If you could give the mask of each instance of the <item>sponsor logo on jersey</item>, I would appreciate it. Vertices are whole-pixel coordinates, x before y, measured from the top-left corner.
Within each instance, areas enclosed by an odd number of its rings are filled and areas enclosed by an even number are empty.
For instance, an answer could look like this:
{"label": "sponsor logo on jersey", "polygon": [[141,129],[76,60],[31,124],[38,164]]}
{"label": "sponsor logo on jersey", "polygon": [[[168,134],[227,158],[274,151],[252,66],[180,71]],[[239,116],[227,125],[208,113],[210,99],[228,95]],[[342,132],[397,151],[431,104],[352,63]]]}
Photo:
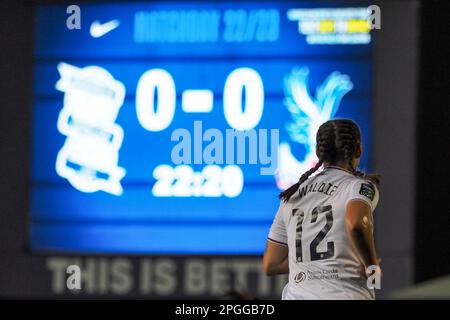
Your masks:
{"label": "sponsor logo on jersey", "polygon": [[314,271],[307,271],[307,280],[333,280],[340,279],[340,277],[338,269],[334,268],[330,269],[325,269]]}
{"label": "sponsor logo on jersey", "polygon": [[368,198],[372,201],[373,201],[375,195],[375,191],[373,187],[369,184],[362,183],[361,186],[359,193],[364,196]]}
{"label": "sponsor logo on jersey", "polygon": [[294,281],[297,283],[299,283],[305,280],[306,278],[306,274],[303,272],[298,273],[294,278]]}

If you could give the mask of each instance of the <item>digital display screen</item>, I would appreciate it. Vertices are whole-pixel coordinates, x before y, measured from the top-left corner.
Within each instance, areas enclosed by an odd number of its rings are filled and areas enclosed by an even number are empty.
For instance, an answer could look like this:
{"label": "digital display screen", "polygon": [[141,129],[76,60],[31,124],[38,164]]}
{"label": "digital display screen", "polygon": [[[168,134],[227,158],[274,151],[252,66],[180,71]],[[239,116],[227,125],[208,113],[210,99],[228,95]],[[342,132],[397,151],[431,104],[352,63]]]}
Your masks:
{"label": "digital display screen", "polygon": [[372,43],[367,5],[353,6],[337,0],[335,4],[312,2],[140,3],[82,4],[78,6],[38,5],[36,16],[30,223],[30,246],[33,251],[50,252],[155,254],[259,254],[263,252],[268,231],[278,206],[277,194],[297,181],[300,175],[315,164],[315,134],[320,124],[332,118],[352,118],[362,129],[364,153],[360,166],[362,170],[370,168],[370,129],[372,101]]}

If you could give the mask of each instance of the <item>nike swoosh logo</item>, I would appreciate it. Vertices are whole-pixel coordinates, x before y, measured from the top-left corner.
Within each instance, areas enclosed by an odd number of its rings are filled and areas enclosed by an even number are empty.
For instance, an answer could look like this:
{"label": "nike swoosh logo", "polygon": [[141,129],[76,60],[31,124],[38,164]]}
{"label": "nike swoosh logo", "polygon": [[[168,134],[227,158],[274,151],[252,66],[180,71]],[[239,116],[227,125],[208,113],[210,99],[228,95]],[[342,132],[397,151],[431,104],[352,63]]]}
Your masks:
{"label": "nike swoosh logo", "polygon": [[108,22],[102,24],[97,20],[91,24],[90,29],[90,35],[95,38],[98,38],[103,36],[116,28],[120,25],[120,21],[118,20],[112,20]]}

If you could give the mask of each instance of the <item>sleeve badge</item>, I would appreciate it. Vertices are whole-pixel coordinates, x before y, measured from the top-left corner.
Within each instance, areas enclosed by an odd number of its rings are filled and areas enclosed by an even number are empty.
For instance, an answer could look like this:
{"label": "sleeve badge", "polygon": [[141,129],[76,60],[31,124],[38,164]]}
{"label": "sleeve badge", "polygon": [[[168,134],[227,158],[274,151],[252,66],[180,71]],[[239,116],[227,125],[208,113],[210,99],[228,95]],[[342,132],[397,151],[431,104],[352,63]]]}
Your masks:
{"label": "sleeve badge", "polygon": [[373,201],[373,200],[375,196],[375,191],[372,185],[364,183],[362,183],[361,186],[359,193],[364,196]]}

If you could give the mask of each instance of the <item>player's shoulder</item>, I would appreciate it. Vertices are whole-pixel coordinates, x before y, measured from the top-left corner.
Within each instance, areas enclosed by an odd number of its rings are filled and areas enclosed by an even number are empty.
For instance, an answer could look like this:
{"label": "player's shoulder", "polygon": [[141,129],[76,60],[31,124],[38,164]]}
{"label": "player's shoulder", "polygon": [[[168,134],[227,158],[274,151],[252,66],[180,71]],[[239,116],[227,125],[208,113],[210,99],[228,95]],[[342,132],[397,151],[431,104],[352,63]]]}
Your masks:
{"label": "player's shoulder", "polygon": [[348,189],[349,193],[354,194],[358,194],[364,196],[370,200],[372,201],[376,198],[378,198],[379,191],[378,188],[377,184],[366,177],[355,176],[351,176],[348,180]]}
{"label": "player's shoulder", "polygon": [[345,183],[349,185],[360,184],[368,184],[372,186],[373,188],[378,189],[376,183],[367,177],[363,176],[359,176],[351,174],[347,175],[346,175],[344,179]]}
{"label": "player's shoulder", "polygon": [[341,184],[345,186],[346,187],[351,187],[356,184],[359,183],[364,183],[365,179],[361,177],[355,175],[349,172],[347,172],[345,173],[340,175],[339,178],[339,184]]}

